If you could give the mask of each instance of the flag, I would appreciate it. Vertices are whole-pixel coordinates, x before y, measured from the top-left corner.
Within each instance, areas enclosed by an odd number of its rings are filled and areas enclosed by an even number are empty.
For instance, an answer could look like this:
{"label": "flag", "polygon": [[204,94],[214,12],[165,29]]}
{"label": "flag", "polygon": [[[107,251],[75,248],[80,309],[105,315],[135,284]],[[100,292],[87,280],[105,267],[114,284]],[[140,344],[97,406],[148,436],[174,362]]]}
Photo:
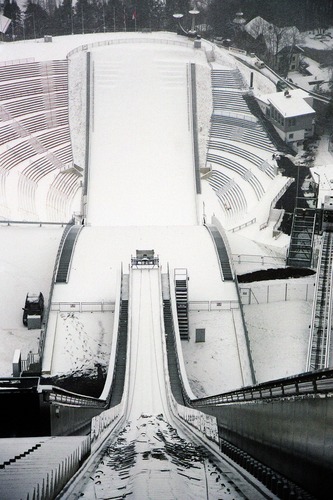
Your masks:
{"label": "flag", "polygon": [[11,22],[11,19],[7,18],[7,17],[0,14],[0,31],[1,33],[5,33],[7,30]]}
{"label": "flag", "polygon": [[134,8],[132,15],[132,20],[136,20],[137,18],[136,8]]}

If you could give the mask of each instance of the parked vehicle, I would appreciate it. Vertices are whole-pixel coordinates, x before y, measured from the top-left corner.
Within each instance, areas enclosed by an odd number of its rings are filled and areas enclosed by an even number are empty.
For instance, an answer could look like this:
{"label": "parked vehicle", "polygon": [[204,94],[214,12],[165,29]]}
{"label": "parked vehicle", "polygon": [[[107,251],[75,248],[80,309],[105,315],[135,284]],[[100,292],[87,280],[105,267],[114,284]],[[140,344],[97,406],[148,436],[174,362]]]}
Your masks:
{"label": "parked vehicle", "polygon": [[39,294],[33,293],[28,293],[26,297],[25,305],[23,309],[23,323],[26,327],[28,323],[27,317],[28,319],[28,315],[32,315],[41,316],[42,318],[44,311],[44,298],[42,293],[40,292]]}

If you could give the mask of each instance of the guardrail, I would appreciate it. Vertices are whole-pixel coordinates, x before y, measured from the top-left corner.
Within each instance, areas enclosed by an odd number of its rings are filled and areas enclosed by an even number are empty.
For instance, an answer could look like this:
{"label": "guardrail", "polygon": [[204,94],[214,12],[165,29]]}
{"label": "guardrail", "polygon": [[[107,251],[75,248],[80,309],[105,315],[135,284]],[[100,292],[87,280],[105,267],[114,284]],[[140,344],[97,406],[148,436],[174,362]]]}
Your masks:
{"label": "guardrail", "polygon": [[53,292],[55,281],[56,276],[60,258],[64,242],[66,238],[67,234],[75,222],[74,217],[72,219],[66,226],[63,232],[62,238],[61,238],[58,250],[56,257],[55,262],[50,288],[49,294],[48,305],[44,314],[43,323],[43,328],[42,328],[39,342],[38,353],[42,360],[45,343],[45,339],[50,310]]}
{"label": "guardrail", "polygon": [[1,61],[0,63],[0,67],[6,66],[10,66],[20,64],[35,62],[35,58],[33,56],[32,58],[14,59],[16,60]]}
{"label": "guardrail", "polygon": [[[259,229],[261,230],[267,227],[268,226],[272,211],[275,206],[276,202],[280,199],[294,181],[296,179],[290,178],[286,184],[282,187],[278,193],[273,199],[270,204],[270,208],[269,215],[267,219],[264,223],[261,224]],[[277,222],[274,226],[273,231],[276,230],[276,227],[279,221],[277,221]]]}
{"label": "guardrail", "polygon": [[256,223],[256,218],[252,218],[252,219],[248,221],[237,226],[236,226],[230,230],[233,233],[238,231],[255,223]]}
{"label": "guardrail", "polygon": [[103,312],[107,312],[109,311],[114,312],[115,308],[115,303],[110,301],[101,301],[97,302],[52,302],[50,308],[51,311],[60,312]]}
{"label": "guardrail", "polygon": [[291,377],[276,380],[263,383],[248,387],[242,389],[191,401],[192,407],[202,407],[211,406],[234,403],[252,402],[253,401],[302,396],[309,395],[326,395],[333,391],[333,369],[329,370],[322,370],[315,372],[309,372]]}
{"label": "guardrail", "polygon": [[8,390],[12,389],[16,391],[19,389],[30,389],[35,387],[37,388],[39,381],[39,377],[13,377],[7,378],[0,378],[0,391],[2,388]]}
{"label": "guardrail", "polygon": [[279,261],[284,267],[286,260],[284,257],[276,257],[272,258],[271,256],[258,255],[240,254],[232,254],[233,263],[234,262],[238,264],[245,263],[260,263],[263,265],[271,264],[275,264]]}
{"label": "guardrail", "polygon": [[254,116],[252,115],[239,112],[236,112],[224,110],[218,110],[214,109],[213,111],[213,115],[224,116],[241,119],[242,120],[251,122],[256,123],[258,123],[258,119]]}
{"label": "guardrail", "polygon": [[38,387],[38,392],[43,394],[43,398],[45,402],[64,404],[74,406],[82,407],[105,408],[106,404],[106,400],[101,400],[98,398],[77,394],[55,386],[45,385],[40,384]]}
{"label": "guardrail", "polygon": [[192,301],[188,302],[189,311],[215,311],[226,310],[239,309],[240,306],[238,300],[223,300],[217,301],[219,300],[213,301],[208,300],[206,301]]}
{"label": "guardrail", "polygon": [[32,225],[39,225],[40,227],[44,225],[58,225],[63,226],[68,224],[68,222],[56,222],[38,221],[34,221],[14,220],[1,220],[0,218],[0,224],[5,224],[9,226],[12,224]]}
{"label": "guardrail", "polygon": [[90,50],[96,47],[133,43],[153,43],[170,45],[174,45],[186,47],[193,47],[193,42],[183,41],[179,41],[167,39],[158,39],[149,37],[145,38],[134,38],[125,38],[113,39],[91,43],[92,44],[84,44],[70,51],[67,55],[67,59],[73,55],[77,53]]}

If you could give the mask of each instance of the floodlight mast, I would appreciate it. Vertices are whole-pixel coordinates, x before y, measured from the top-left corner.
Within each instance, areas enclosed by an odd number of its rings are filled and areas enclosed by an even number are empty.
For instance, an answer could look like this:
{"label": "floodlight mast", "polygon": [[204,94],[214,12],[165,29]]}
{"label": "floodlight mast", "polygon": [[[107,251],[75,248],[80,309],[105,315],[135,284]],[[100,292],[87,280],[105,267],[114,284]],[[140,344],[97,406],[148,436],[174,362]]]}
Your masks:
{"label": "floodlight mast", "polygon": [[183,14],[179,13],[177,13],[173,14],[174,19],[177,20],[180,30],[186,35],[192,38],[197,36],[197,32],[195,28],[195,17],[200,13],[195,6],[193,9],[189,11],[189,13],[192,17],[191,27],[188,31],[182,26],[181,21],[184,16]]}

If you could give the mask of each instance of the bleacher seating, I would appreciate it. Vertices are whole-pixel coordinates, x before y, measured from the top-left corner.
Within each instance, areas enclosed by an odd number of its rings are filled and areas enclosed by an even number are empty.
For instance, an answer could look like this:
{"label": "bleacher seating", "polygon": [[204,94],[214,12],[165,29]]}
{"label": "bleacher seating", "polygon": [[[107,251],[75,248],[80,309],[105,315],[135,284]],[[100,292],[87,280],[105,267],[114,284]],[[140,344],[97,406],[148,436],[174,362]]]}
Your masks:
{"label": "bleacher seating", "polygon": [[22,117],[29,114],[51,109],[55,110],[59,108],[63,108],[62,112],[67,114],[68,102],[68,94],[66,90],[58,91],[51,94],[40,94],[27,97],[25,96],[18,99],[10,100],[0,104],[0,116],[3,120],[3,111],[9,114],[10,118]]}
{"label": "bleacher seating", "polygon": [[210,133],[210,137],[224,139],[229,139],[238,142],[245,143],[270,152],[274,152],[276,150],[268,138],[265,132],[258,123],[238,118],[232,118],[228,116],[220,115],[214,115],[213,113],[212,117]]}
{"label": "bleacher seating", "polygon": [[224,89],[222,92],[221,89],[213,89],[213,106],[214,110],[230,110],[242,113],[250,113],[246,103],[243,98],[241,92],[233,91]]}
{"label": "bleacher seating", "polygon": [[[212,168],[209,178],[209,182],[215,191],[227,216],[233,217],[247,210],[249,198],[260,201],[264,194],[268,183],[275,175],[273,168],[266,159],[261,157],[260,153],[256,154],[253,149],[264,151],[263,156],[276,151],[267,134],[257,118],[253,116],[244,96],[246,92],[246,87],[239,71],[226,69],[217,70],[213,69],[211,74],[213,106],[207,156],[206,160]],[[251,190],[246,192],[246,183]],[[245,145],[250,146],[247,150]],[[267,175],[264,178],[263,172]]]}
{"label": "bleacher seating", "polygon": [[213,153],[214,150],[209,150],[207,157],[207,161],[210,161],[220,165],[226,169],[239,175],[250,184],[254,191],[258,200],[262,197],[265,191],[260,181],[253,172],[242,165],[228,158]]}
{"label": "bleacher seating", "polygon": [[67,59],[56,61],[28,62],[21,64],[11,64],[0,67],[0,149],[0,187],[2,204],[0,216],[5,212],[8,206],[6,195],[6,180],[11,171],[19,172],[18,191],[19,211],[30,214],[32,218],[36,215],[35,196],[39,183],[45,180],[50,173],[52,183],[48,188],[47,203],[55,203],[54,211],[49,205],[49,212],[54,212],[58,221],[60,213],[64,218],[68,217],[67,209],[71,206],[73,199],[80,185],[77,174],[55,175],[73,162],[68,120],[68,72]]}
{"label": "bleacher seating", "polygon": [[78,177],[76,173],[64,173],[60,172],[50,186],[47,194],[46,201],[47,206],[51,214],[51,218],[55,220],[62,220],[63,214],[67,214],[72,202],[72,201],[80,186],[78,182]]}
{"label": "bleacher seating", "polygon": [[222,140],[210,140],[208,144],[209,148],[226,152],[248,161],[252,163],[260,170],[265,172],[270,178],[274,178],[275,174],[274,173],[273,167],[259,156],[253,153],[246,149],[240,147],[229,142],[226,142]]}
{"label": "bleacher seating", "polygon": [[209,182],[218,197],[224,212],[226,216],[230,217],[238,214],[247,210],[247,203],[246,198],[241,188],[235,181],[219,170],[213,169],[209,178]]}
{"label": "bleacher seating", "polygon": [[214,69],[211,74],[211,80],[213,88],[233,88],[238,89],[243,88],[244,84],[241,73],[237,69],[229,70],[225,69],[219,70]]}

